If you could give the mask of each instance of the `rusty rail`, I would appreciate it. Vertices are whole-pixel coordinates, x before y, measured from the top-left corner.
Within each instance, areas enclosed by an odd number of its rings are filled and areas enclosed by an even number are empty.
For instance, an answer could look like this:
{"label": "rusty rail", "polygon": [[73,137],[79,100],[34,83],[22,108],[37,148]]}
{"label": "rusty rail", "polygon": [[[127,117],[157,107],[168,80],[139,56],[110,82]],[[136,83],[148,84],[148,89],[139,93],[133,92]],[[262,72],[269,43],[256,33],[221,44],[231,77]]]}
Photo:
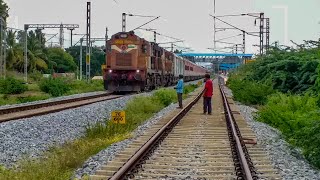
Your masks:
{"label": "rusty rail", "polygon": [[219,85],[220,91],[223,99],[225,110],[225,114],[227,122],[230,127],[232,138],[235,142],[236,153],[235,162],[237,176],[242,178],[246,180],[249,180],[258,179],[258,178],[255,173],[255,170],[252,163],[249,155],[245,147],[245,145],[242,139],[240,131],[238,128],[231,111],[228,103],[227,98],[223,90],[223,86],[220,85],[221,84],[221,77],[219,77]]}
{"label": "rusty rail", "polygon": [[79,101],[96,98],[110,95],[110,93],[105,93],[101,94],[89,96],[68,99],[55,101],[50,102],[40,103],[29,105],[25,105],[14,107],[7,108],[3,109],[0,109],[0,115],[14,113],[14,112],[18,112],[35,109],[57,105],[69,103]]}

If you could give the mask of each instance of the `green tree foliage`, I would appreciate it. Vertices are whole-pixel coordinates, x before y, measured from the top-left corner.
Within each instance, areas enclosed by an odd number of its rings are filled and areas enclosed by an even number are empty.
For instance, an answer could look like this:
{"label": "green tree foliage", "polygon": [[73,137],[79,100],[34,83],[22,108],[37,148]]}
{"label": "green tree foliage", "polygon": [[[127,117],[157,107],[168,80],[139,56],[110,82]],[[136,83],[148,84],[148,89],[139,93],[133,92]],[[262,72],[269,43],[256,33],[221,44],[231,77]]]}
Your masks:
{"label": "green tree foliage", "polygon": [[53,61],[52,66],[55,71],[56,72],[61,73],[72,72],[76,71],[77,67],[76,63],[74,61],[73,57],[62,49],[60,48],[48,48],[47,51],[48,58],[52,63]]}
{"label": "green tree foliage", "polygon": [[32,70],[37,70],[44,71],[48,69],[47,59],[47,55],[44,52],[44,47],[43,40],[39,37],[40,35],[38,34],[42,34],[41,31],[33,32],[35,31],[30,31],[28,35],[28,42],[27,40],[28,46],[28,69],[34,71]]}
{"label": "green tree foliage", "polygon": [[[27,53],[28,60],[28,71],[33,72],[38,71],[44,73],[50,73],[57,72],[61,73],[68,72],[74,72],[77,68],[72,56],[63,50],[59,48],[49,48],[45,47],[46,40],[44,34],[39,30],[34,31],[28,31],[28,55]],[[16,70],[20,72],[24,72],[24,33],[22,32],[8,31],[8,36],[7,41],[8,47],[7,51],[8,51],[7,59],[8,65],[8,69]]]}
{"label": "green tree foliage", "polygon": [[319,79],[318,73],[319,75],[320,49],[318,48],[309,48],[291,49],[293,48],[281,49],[273,47],[267,56],[262,56],[257,58],[256,61],[235,72],[233,77],[241,78],[244,80],[254,81],[262,83],[268,83],[272,85],[273,89],[277,90],[284,93],[290,92],[299,94],[305,92],[309,90],[314,90],[316,81]]}
{"label": "green tree foliage", "polygon": [[20,64],[23,66],[23,50],[21,46],[16,42],[16,35],[17,33],[15,31],[9,30],[7,34],[7,43],[8,47],[7,52],[7,68],[10,69],[11,69],[15,68],[20,69],[18,68]]}
{"label": "green tree foliage", "polygon": [[[45,41],[44,34],[42,34],[40,30],[36,31],[29,31],[27,39],[28,47],[27,58],[28,56],[28,71],[33,71],[38,70],[43,72],[48,70],[48,65],[49,61],[46,54],[46,50],[44,46]],[[19,32],[9,30],[7,34],[8,53],[7,58],[8,65],[8,69],[16,70],[20,72],[23,72],[24,68],[24,33],[20,31],[17,31]],[[41,36],[42,38],[39,37]]]}
{"label": "green tree foliage", "polygon": [[275,47],[268,56],[263,56],[258,58],[256,62],[254,62],[251,69],[253,73],[248,76],[247,78],[263,82],[270,80],[272,81],[273,87],[275,89],[285,93],[287,92],[300,93],[304,92],[310,88],[315,84],[318,74],[317,69],[320,59],[320,52],[318,48],[304,49],[299,49],[281,50]]}
{"label": "green tree foliage", "polygon": [[[104,48],[102,47],[92,47],[91,62],[91,74],[94,75],[102,75],[101,66],[103,64],[105,64],[105,54],[102,49]],[[80,46],[75,46],[71,47],[66,49],[66,50],[74,59],[76,64],[79,66],[80,52]],[[83,47],[82,50],[83,50],[82,65],[82,69],[85,70],[85,47]]]}
{"label": "green tree foliage", "polygon": [[7,20],[5,19],[10,16],[8,14],[7,10],[8,12],[8,7],[6,3],[2,0],[0,0],[0,13],[3,18],[4,16],[4,20]]}

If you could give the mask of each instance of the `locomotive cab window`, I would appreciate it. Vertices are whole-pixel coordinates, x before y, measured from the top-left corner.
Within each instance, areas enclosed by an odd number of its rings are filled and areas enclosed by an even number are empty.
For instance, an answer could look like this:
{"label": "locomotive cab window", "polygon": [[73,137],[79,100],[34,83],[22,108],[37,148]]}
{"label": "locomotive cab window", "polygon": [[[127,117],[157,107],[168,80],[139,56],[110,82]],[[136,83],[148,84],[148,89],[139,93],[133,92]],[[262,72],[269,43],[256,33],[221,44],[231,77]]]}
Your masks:
{"label": "locomotive cab window", "polygon": [[147,45],[142,45],[141,47],[142,53],[147,53]]}

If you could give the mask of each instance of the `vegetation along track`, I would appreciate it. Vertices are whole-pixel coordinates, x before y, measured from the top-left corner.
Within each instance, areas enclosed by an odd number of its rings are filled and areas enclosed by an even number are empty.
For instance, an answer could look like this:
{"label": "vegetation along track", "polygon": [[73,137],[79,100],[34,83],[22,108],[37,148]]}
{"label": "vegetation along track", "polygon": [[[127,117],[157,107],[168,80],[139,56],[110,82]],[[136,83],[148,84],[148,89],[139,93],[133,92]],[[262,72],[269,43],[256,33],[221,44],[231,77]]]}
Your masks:
{"label": "vegetation along track", "polygon": [[78,107],[90,104],[107,100],[115,99],[123,96],[119,95],[113,95],[109,93],[104,93],[102,94],[89,96],[74,98],[63,100],[35,104],[31,105],[27,105],[15,107],[8,108],[4,109],[0,109],[0,123],[3,122],[13,120],[41,115],[47,114],[64,110]]}
{"label": "vegetation along track", "polygon": [[95,175],[89,177],[94,180],[108,179],[281,179],[277,171],[272,166],[268,158],[263,149],[256,144],[254,140],[255,136],[240,114],[231,98],[224,95],[223,86],[218,86],[218,81],[214,80],[213,115],[202,115],[203,109],[201,97],[203,92],[194,94],[195,99],[187,100],[187,104],[185,108],[179,111],[177,110],[165,117],[121,152],[110,162],[97,171]]}

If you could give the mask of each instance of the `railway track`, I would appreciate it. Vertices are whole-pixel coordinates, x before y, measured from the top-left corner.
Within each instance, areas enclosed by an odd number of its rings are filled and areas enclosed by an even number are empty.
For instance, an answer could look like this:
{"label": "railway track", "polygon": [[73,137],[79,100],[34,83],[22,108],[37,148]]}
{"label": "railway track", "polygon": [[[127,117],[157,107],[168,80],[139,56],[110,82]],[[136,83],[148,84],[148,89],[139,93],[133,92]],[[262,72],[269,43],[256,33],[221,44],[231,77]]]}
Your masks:
{"label": "railway track", "polygon": [[109,93],[105,93],[97,95],[75,98],[69,99],[50,102],[34,104],[32,105],[27,105],[9,108],[4,109],[0,109],[0,123],[4,122],[18,119],[25,118],[42,115],[60,111],[64,110],[78,107],[90,104],[122,97],[122,95],[113,95]]}
{"label": "railway track", "polygon": [[90,178],[94,180],[107,179],[183,179],[281,179],[278,173],[273,167],[263,149],[254,142],[255,136],[242,117],[231,98],[226,97],[223,91],[223,86],[220,88],[215,80],[213,102],[213,115],[202,115],[202,101],[198,101],[201,97],[201,93],[194,94],[194,99],[187,102],[188,105],[182,110],[169,115],[136,140],[130,146],[120,153],[110,162]]}

